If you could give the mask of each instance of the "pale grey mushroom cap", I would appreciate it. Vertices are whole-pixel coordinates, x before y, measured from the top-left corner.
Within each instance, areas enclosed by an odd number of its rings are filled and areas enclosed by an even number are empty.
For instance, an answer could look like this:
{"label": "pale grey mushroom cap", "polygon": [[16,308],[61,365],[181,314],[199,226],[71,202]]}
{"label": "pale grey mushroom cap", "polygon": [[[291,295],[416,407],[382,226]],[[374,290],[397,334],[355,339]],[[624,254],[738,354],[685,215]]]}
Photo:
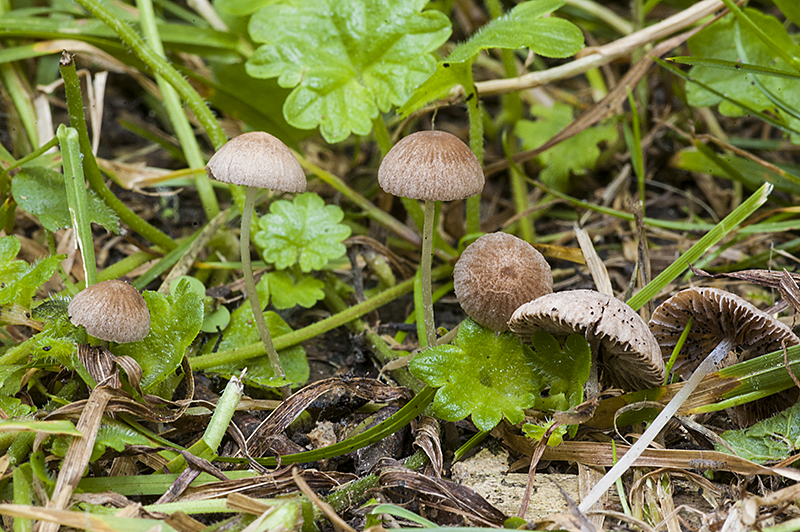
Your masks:
{"label": "pale grey mushroom cap", "polygon": [[610,296],[591,290],[572,290],[544,295],[519,307],[509,320],[509,329],[524,339],[528,339],[538,330],[544,330],[555,335],[582,334],[595,350],[607,376],[615,385],[628,391],[646,389],[663,384],[665,371],[660,348],[644,320],[626,304]]}
{"label": "pale grey mushroom cap", "polygon": [[68,307],[70,321],[77,326],[84,326],[88,334],[102,340],[120,343],[134,342],[143,339],[150,331],[150,314],[143,296],[132,286],[124,281],[110,280],[95,284],[81,291],[73,298]]}
{"label": "pale grey mushroom cap", "polygon": [[385,156],[378,170],[378,181],[383,190],[395,196],[421,200],[448,201],[463,199],[481,192],[485,182],[482,166],[468,146],[456,136],[443,131],[420,131],[409,135],[400,140]]}
{"label": "pale grey mushroom cap", "polygon": [[293,153],[281,140],[265,132],[248,132],[240,135],[230,140],[213,155],[205,168],[209,177],[223,182],[260,188],[265,188],[292,193],[303,193],[307,187],[307,181],[303,170]]}
{"label": "pale grey mushroom cap", "polygon": [[[686,379],[721,340],[729,338],[733,340],[736,350],[744,353],[739,359],[744,360],[780,349],[783,341],[787,347],[800,344],[800,340],[788,326],[735,294],[713,287],[697,287],[684,290],[672,296],[655,309],[649,323],[650,329],[661,347],[663,359],[668,360],[690,317],[695,317],[681,352],[674,365],[674,371]],[[721,368],[735,363],[737,357],[731,354],[720,363]]]}
{"label": "pale grey mushroom cap", "polygon": [[520,305],[553,291],[553,280],[550,266],[542,255],[529,243],[510,234],[499,232],[483,235],[467,247],[455,265],[453,277],[455,294],[464,311],[476,322],[495,331],[507,331],[509,318]]}

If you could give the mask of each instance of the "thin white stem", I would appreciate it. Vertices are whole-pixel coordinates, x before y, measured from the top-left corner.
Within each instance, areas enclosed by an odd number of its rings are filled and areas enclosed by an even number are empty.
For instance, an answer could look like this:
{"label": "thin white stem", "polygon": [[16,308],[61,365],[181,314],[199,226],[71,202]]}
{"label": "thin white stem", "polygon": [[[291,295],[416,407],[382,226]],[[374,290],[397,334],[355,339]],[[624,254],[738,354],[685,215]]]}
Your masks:
{"label": "thin white stem", "polygon": [[258,188],[248,186],[246,191],[245,202],[241,219],[240,242],[242,267],[247,295],[254,317],[254,321],[260,337],[272,366],[275,377],[282,381],[281,392],[285,399],[288,395],[289,390],[286,381],[285,373],[274,345],[266,323],[258,296],[250,256],[250,226]]}
{"label": "thin white stem", "polygon": [[716,347],[695,370],[691,376],[655,419],[645,432],[591,490],[579,505],[579,510],[586,513],[600,498],[633,463],[655,438],[703,379],[728,353],[733,346],[733,339],[724,339]]}
{"label": "thin white stem", "polygon": [[424,215],[422,247],[420,261],[424,321],[427,343],[430,348],[437,345],[435,324],[433,308],[431,280],[431,273],[433,230],[433,223],[435,212],[435,201],[429,200],[424,200]]}

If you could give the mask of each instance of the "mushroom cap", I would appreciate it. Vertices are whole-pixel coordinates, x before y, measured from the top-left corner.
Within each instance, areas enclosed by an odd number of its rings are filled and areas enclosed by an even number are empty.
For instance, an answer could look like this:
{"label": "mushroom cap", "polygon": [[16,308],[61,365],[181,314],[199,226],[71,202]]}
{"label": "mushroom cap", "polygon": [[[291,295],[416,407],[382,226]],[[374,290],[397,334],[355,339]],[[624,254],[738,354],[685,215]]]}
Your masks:
{"label": "mushroom cap", "polygon": [[132,286],[124,281],[110,280],[92,285],[81,291],[73,298],[68,307],[70,321],[77,326],[84,326],[88,334],[102,340],[125,343],[141,340],[148,334],[150,327],[150,314],[143,296]]}
{"label": "mushroom cap", "polygon": [[[782,341],[788,346],[800,344],[800,339],[785,324],[736,295],[720,289],[709,287],[697,287],[684,290],[672,296],[655,309],[649,323],[649,327],[661,347],[663,359],[668,360],[691,315],[695,320],[673,369],[686,379],[723,338],[732,338],[738,351],[745,351],[740,360],[746,360],[781,348]],[[721,362],[721,368],[736,362],[736,356],[729,356]]]}
{"label": "mushroom cap", "polygon": [[643,319],[629,306],[615,298],[592,290],[572,290],[544,295],[518,308],[509,321],[509,329],[524,339],[531,337],[539,328],[555,335],[582,334],[597,352],[607,376],[615,385],[627,390],[637,390],[649,388],[663,384],[665,370],[660,348]]}
{"label": "mushroom cap", "polygon": [[517,308],[524,303],[553,292],[553,281],[550,266],[541,254],[527,242],[510,234],[498,232],[483,235],[466,248],[454,268],[454,291],[459,302],[466,313],[476,322],[495,331],[508,331],[508,320]]}
{"label": "mushroom cap", "polygon": [[293,153],[281,140],[265,132],[256,131],[242,134],[230,140],[213,155],[205,168],[209,177],[222,182],[276,190],[292,193],[303,193],[307,187],[307,181],[303,170]]}
{"label": "mushroom cap", "polygon": [[385,156],[378,170],[378,181],[383,190],[395,196],[423,200],[448,201],[463,199],[481,192],[485,182],[482,166],[468,146],[456,136],[443,131],[420,131],[409,135],[400,140]]}

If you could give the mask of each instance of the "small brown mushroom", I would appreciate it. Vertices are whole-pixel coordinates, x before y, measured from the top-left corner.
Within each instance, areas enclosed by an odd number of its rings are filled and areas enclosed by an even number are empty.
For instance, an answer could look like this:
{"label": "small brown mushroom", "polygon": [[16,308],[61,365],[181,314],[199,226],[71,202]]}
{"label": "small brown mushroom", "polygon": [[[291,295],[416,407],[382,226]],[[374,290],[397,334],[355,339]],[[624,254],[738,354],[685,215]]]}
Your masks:
{"label": "small brown mushroom", "polygon": [[149,334],[150,324],[150,314],[144,299],[134,287],[124,281],[110,280],[92,285],[81,291],[74,297],[68,306],[70,321],[77,326],[84,326],[88,334],[102,340],[119,343],[125,343],[139,341]]}
{"label": "small brown mushroom", "polygon": [[552,292],[553,280],[550,266],[541,254],[527,242],[510,234],[499,232],[481,236],[466,248],[455,265],[453,277],[455,294],[464,311],[477,323],[499,332],[508,330],[508,321],[516,309],[522,304]]}
{"label": "small brown mushroom", "polygon": [[[731,347],[724,355],[718,366],[725,367],[779,349],[800,344],[800,340],[790,328],[772,316],[760,310],[739,296],[720,289],[709,287],[697,287],[684,290],[674,295],[655,309],[649,324],[651,330],[658,341],[665,361],[669,360],[674,348],[690,317],[694,319],[681,352],[675,361],[674,370],[686,380],[705,357],[722,341],[730,341]],[[740,425],[747,426],[758,420],[748,415],[749,409],[761,410],[765,413],[771,413],[787,402],[779,398],[757,405],[750,404],[735,408],[733,414]]]}
{"label": "small brown mushroom", "polygon": [[[267,188],[284,192],[299,193],[306,191],[307,182],[302,168],[291,150],[279,139],[265,132],[248,132],[233,138],[215,153],[205,167],[209,177],[224,182],[247,187],[241,220],[240,245],[243,275],[248,299],[254,315],[254,321],[276,377],[285,381],[285,373],[274,345],[263,315],[263,308],[259,301],[250,258],[250,227],[258,188]],[[290,387],[286,384],[280,387],[284,398],[288,397]]]}
{"label": "small brown mushroom", "polygon": [[[627,391],[646,389],[662,384],[664,379],[664,365],[659,347],[642,318],[626,304],[613,297],[591,290],[574,290],[547,294],[521,306],[515,311],[508,324],[511,330],[524,339],[530,338],[534,332],[541,329],[556,335],[583,334],[592,347],[593,369],[596,373],[597,362],[601,364],[611,382]],[[587,381],[587,395],[591,397],[593,392],[589,387],[596,384]]]}
{"label": "small brown mushroom", "polygon": [[424,216],[422,248],[420,261],[424,322],[428,346],[435,345],[436,335],[433,311],[431,283],[431,264],[435,202],[463,199],[482,192],[485,180],[481,164],[466,144],[454,135],[441,131],[421,131],[409,135],[398,142],[385,156],[378,170],[378,181],[383,190],[396,196],[413,199],[424,200]]}

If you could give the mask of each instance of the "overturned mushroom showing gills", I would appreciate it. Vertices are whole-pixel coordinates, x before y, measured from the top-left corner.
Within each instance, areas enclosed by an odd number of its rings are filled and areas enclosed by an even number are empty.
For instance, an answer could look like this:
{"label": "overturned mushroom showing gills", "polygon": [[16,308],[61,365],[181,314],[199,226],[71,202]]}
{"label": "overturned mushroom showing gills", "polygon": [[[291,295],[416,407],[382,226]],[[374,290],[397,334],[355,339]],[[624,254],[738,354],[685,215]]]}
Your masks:
{"label": "overturned mushroom showing gills", "polygon": [[107,341],[119,343],[127,343],[142,340],[149,332],[151,319],[145,300],[135,288],[126,282],[117,280],[108,280],[90,286],[80,292],[73,298],[68,307],[69,320],[76,326],[83,326],[89,335]]}
{"label": "overturned mushroom showing gills", "polygon": [[243,274],[248,299],[254,315],[254,319],[261,339],[271,363],[276,378],[284,382],[281,391],[284,398],[288,396],[289,390],[284,371],[273,343],[263,315],[263,309],[258,298],[250,257],[250,227],[258,188],[265,188],[292,193],[301,193],[306,190],[307,182],[302,168],[292,152],[282,141],[265,132],[249,132],[233,138],[213,155],[206,167],[207,174],[216,180],[237,185],[245,185],[247,188],[241,222],[240,246]]}
{"label": "overturned mushroom showing gills", "polygon": [[424,321],[427,345],[432,346],[437,342],[433,310],[431,284],[431,270],[434,210],[436,201],[449,201],[463,199],[482,192],[485,180],[481,164],[466,144],[454,135],[441,131],[420,131],[407,136],[397,143],[385,156],[378,170],[378,182],[383,190],[395,196],[424,201],[424,216],[422,248],[420,262]]}
{"label": "overturned mushroom showing gills", "polygon": [[509,320],[509,329],[524,340],[530,338],[537,330],[542,329],[555,335],[583,334],[592,347],[592,375],[587,383],[587,397],[597,398],[597,367],[601,363],[608,378],[617,386],[629,391],[646,389],[662,384],[664,377],[664,366],[659,347],[646,324],[639,315],[624,303],[613,297],[591,290],[572,290],[544,295],[519,307]]}
{"label": "overturned mushroom showing gills", "polygon": [[587,511],[633,463],[653,440],[705,377],[737,346],[750,349],[752,356],[765,353],[780,347],[780,338],[785,339],[787,345],[797,345],[800,340],[784,325],[733,294],[715,288],[690,288],[677,294],[663,303],[654,312],[649,325],[656,338],[663,342],[662,347],[664,356],[669,357],[679,336],[691,316],[694,320],[683,350],[689,353],[684,359],[678,371],[688,379],[636,442],[593,488],[579,506],[580,511]]}
{"label": "overturned mushroom showing gills", "polygon": [[477,323],[499,332],[508,330],[508,321],[516,309],[523,304],[546,294],[553,293],[553,280],[550,266],[541,254],[527,242],[510,234],[500,232],[483,235],[467,247],[455,265],[453,277],[455,294],[464,311]]}
{"label": "overturned mushroom showing gills", "polygon": [[[664,361],[668,360],[691,315],[694,319],[683,347],[675,362],[674,371],[687,380],[706,355],[723,339],[732,339],[736,351],[742,354],[738,357],[732,352],[726,353],[720,362],[722,368],[773,351],[800,344],[800,339],[784,323],[759,309],[737,295],[720,289],[708,287],[696,287],[681,291],[662,303],[653,313],[649,325],[661,348]],[[750,425],[758,419],[748,419],[747,410],[751,405],[742,405],[734,408],[734,415],[741,426]],[[769,415],[780,409],[781,401],[770,400],[770,404],[778,408],[767,408]]]}

